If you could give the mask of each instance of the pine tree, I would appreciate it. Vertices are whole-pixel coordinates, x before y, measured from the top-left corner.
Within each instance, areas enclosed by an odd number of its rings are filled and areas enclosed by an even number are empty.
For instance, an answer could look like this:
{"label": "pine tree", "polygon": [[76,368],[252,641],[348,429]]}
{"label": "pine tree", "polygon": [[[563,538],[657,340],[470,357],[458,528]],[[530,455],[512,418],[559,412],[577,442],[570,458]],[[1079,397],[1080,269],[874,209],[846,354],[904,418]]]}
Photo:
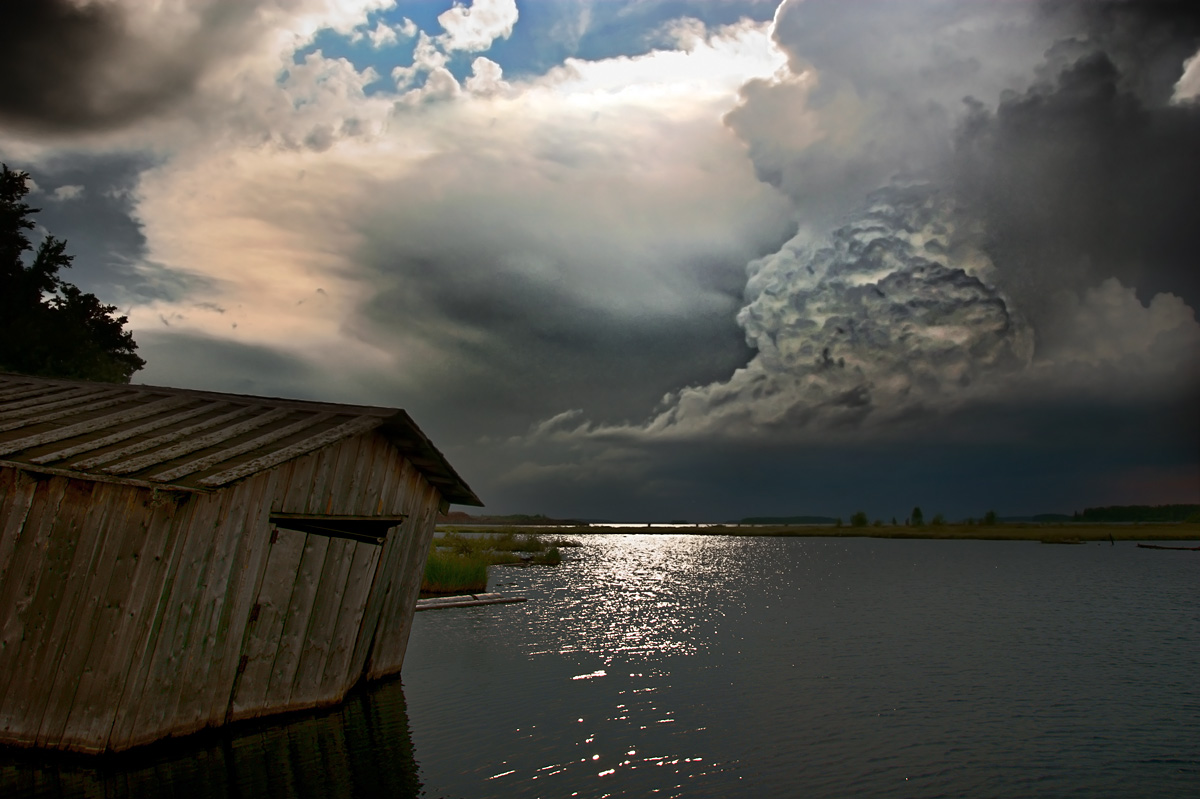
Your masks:
{"label": "pine tree", "polygon": [[146,362],[136,355],[137,346],[130,332],[123,330],[128,318],[115,315],[117,309],[59,277],[60,270],[71,267],[73,257],[66,254],[66,241],[47,235],[27,265],[24,254],[34,250],[25,232],[34,228],[32,216],[40,210],[26,204],[28,174],[0,166],[0,350],[0,371],[125,383]]}

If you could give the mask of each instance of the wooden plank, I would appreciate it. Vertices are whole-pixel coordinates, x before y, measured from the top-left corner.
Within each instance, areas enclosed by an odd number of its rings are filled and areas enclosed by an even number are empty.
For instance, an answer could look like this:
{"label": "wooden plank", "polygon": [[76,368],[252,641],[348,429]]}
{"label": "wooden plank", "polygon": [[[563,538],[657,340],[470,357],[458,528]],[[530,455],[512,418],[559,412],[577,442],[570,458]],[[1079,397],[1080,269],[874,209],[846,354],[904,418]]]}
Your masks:
{"label": "wooden plank", "polygon": [[323,694],[321,690],[331,642],[336,637],[340,610],[357,543],[349,540],[335,538],[330,540],[313,607],[305,633],[299,661],[291,688],[289,704],[293,706],[315,705],[341,696]]}
{"label": "wooden plank", "polygon": [[343,438],[347,438],[378,426],[380,422],[379,418],[363,417],[337,426],[302,441],[202,479],[199,483],[206,486],[221,486],[253,473],[270,468],[338,441]]}
{"label": "wooden plank", "polygon": [[[192,436],[196,433],[206,430],[242,416],[253,409],[249,406],[240,406],[227,413],[148,439],[138,441],[121,448],[96,455],[86,459],[82,459],[71,464],[72,468],[83,470],[91,469],[106,463]],[[213,403],[208,410],[218,411],[228,407],[228,403]]]}
{"label": "wooden plank", "polygon": [[361,485],[354,503],[354,513],[368,515],[383,515],[382,499],[388,471],[392,465],[388,446],[381,446],[382,437],[378,434],[370,434],[363,436],[369,440],[368,459],[370,466]]}
{"label": "wooden plank", "polygon": [[211,406],[202,405],[105,436],[30,459],[30,463],[43,464],[68,458],[90,451],[110,446],[147,433],[182,422],[211,411]]}
{"label": "wooden plank", "polygon": [[432,542],[438,509],[441,499],[440,493],[431,487],[427,496],[425,509],[421,512],[425,520],[417,528],[418,541],[414,541],[414,549],[406,567],[404,583],[401,590],[403,599],[394,612],[393,668],[397,673],[401,670],[409,641],[415,608],[424,574],[424,567]]}
{"label": "wooden plank", "polygon": [[258,616],[247,628],[243,653],[246,659],[243,671],[238,680],[229,716],[230,720],[255,717],[262,714],[267,706],[267,695],[275,659],[280,647],[280,641],[297,576],[304,553],[307,535],[294,531],[279,530],[275,543],[271,545],[267,563],[256,603],[259,607]]}
{"label": "wooden plank", "polygon": [[109,580],[104,588],[101,607],[95,622],[92,643],[62,739],[68,746],[85,751],[97,751],[108,747],[118,707],[131,666],[131,653],[137,644],[136,637],[147,629],[142,620],[150,615],[161,586],[161,559],[169,537],[168,532],[179,507],[172,497],[156,497],[142,490],[135,523],[123,522],[124,531]]}
{"label": "wooden plank", "polygon": [[358,438],[359,445],[350,469],[343,474],[341,482],[336,487],[333,501],[334,513],[347,515],[359,513],[367,497],[362,493],[368,476],[376,465],[376,459],[380,454],[374,444],[376,439],[368,434]]}
{"label": "wooden plank", "polygon": [[382,548],[367,544],[355,543],[352,563],[348,573],[335,626],[335,632],[329,644],[329,651],[319,691],[323,695],[345,695],[361,678],[361,670],[353,667],[354,648],[360,632],[367,599],[372,585]]}
{"label": "wooden plank", "polygon": [[121,411],[52,430],[15,439],[0,443],[0,456],[58,441],[165,412],[188,402],[185,398],[169,397],[158,401],[139,405],[134,408]]}
{"label": "wooden plank", "polygon": [[201,718],[209,723],[222,723],[228,716],[244,646],[245,634],[252,608],[258,595],[270,550],[271,525],[269,520],[270,498],[275,491],[278,475],[268,472],[245,483],[246,507],[244,522],[233,531],[239,543],[238,554],[229,577],[229,587],[223,599],[221,620],[214,632],[211,663],[206,680],[207,694],[202,697]]}
{"label": "wooden plank", "polygon": [[[180,648],[183,656],[175,676],[174,702],[164,715],[159,733],[184,734],[206,726],[214,712],[218,721],[223,719],[223,711],[212,711],[209,700],[215,668],[224,659],[230,595],[238,584],[236,573],[254,536],[252,509],[257,500],[261,505],[262,481],[223,493],[223,511],[208,540],[208,550],[201,581],[194,592],[183,600],[193,605],[190,628]],[[240,648],[241,630],[239,625],[233,647]],[[223,689],[227,699],[233,675]]]}
{"label": "wooden plank", "polygon": [[29,676],[21,672],[20,663],[15,659],[25,632],[23,612],[32,600],[47,552],[50,536],[69,482],[63,477],[38,482],[6,579],[0,587],[0,736],[5,736],[16,730],[22,729],[27,720],[9,715],[7,703],[9,689],[15,681],[18,691]]}
{"label": "wooden plank", "polygon": [[326,515],[330,513],[329,498],[331,491],[330,486],[335,484],[340,474],[341,464],[348,462],[346,448],[357,445],[357,439],[348,439],[319,451],[321,460],[314,474],[314,479],[308,498],[307,511],[313,515]]}
{"label": "wooden plank", "polygon": [[376,643],[370,656],[368,674],[369,678],[378,678],[400,671],[423,572],[422,566],[432,540],[434,517],[438,494],[422,478],[419,493],[423,495],[414,514],[404,528],[403,556],[397,565],[390,592],[386,598],[379,624]]}
{"label": "wooden plank", "polygon": [[14,381],[7,378],[0,378],[0,400],[0,407],[6,402],[27,397],[52,393],[56,390],[61,390],[62,386],[26,381]]}
{"label": "wooden plank", "polygon": [[40,413],[32,418],[28,416],[0,423],[0,432],[4,432],[79,415],[83,413],[129,403],[131,398],[123,393],[105,400],[92,402],[49,413]]}
{"label": "wooden plank", "polygon": [[0,419],[7,420],[16,416],[29,415],[25,409],[34,408],[41,410],[51,410],[70,405],[81,405],[93,400],[102,400],[119,393],[123,394],[127,393],[127,389],[114,390],[110,388],[85,387],[87,388],[73,388],[51,396],[41,396],[4,404],[0,411]]}
{"label": "wooden plank", "polygon": [[[356,642],[352,664],[353,668],[361,674],[368,674],[370,669],[370,657],[374,648],[388,594],[396,574],[397,563],[403,558],[403,549],[409,526],[415,521],[410,518],[393,534],[389,536],[383,547],[364,614],[359,636]],[[414,492],[420,478],[415,468],[405,460],[399,479],[402,485],[398,487],[393,499],[392,512],[410,512],[414,505],[407,500]]]}
{"label": "wooden plank", "polygon": [[332,418],[332,414],[316,414],[211,454],[182,464],[165,471],[151,475],[148,479],[164,482],[169,482],[185,475],[204,470],[230,459],[255,450],[274,442],[288,437]]}
{"label": "wooden plank", "polygon": [[314,452],[300,457],[277,468],[281,472],[279,484],[280,488],[272,507],[273,512],[289,512],[302,511],[305,507],[313,485],[315,472],[320,460],[319,454]]}
{"label": "wooden plank", "polygon": [[274,710],[288,709],[292,687],[314,604],[330,541],[325,536],[307,535],[304,551],[288,605],[266,696],[267,705]]}
{"label": "wooden plank", "polygon": [[98,546],[91,553],[90,561],[80,570],[80,598],[70,619],[71,625],[65,633],[69,641],[58,664],[50,690],[51,698],[38,729],[38,740],[56,748],[66,746],[64,738],[80,682],[86,668],[95,636],[96,622],[103,608],[104,596],[126,529],[137,525],[137,512],[142,509],[141,496],[138,489],[105,485],[105,500],[93,503],[84,524],[95,530]]}
{"label": "wooden plank", "polygon": [[148,701],[147,685],[159,641],[164,637],[164,625],[169,615],[168,610],[180,564],[189,533],[200,518],[204,518],[206,507],[219,507],[219,500],[206,496],[184,495],[180,501],[180,506],[163,536],[164,551],[158,562],[159,569],[156,596],[149,596],[143,621],[147,628],[130,654],[130,670],[117,711],[109,741],[112,748],[118,750],[127,748],[136,740],[144,740],[149,737],[144,734],[139,738],[135,725],[139,709]]}
{"label": "wooden plank", "polygon": [[29,733],[36,736],[58,667],[58,660],[66,642],[65,630],[70,628],[80,585],[75,565],[77,553],[82,551],[83,559],[89,561],[96,537],[83,529],[95,485],[82,481],[69,481],[47,542],[46,555],[40,566],[36,591],[24,613],[24,634],[21,641],[9,655],[13,662],[14,678],[8,687],[9,695],[5,701],[6,711],[24,719]]}
{"label": "wooden plank", "polygon": [[12,468],[0,468],[0,586],[4,585],[16,551],[39,481],[27,472]]}
{"label": "wooden plank", "polygon": [[128,474],[219,444],[250,431],[274,422],[289,415],[292,411],[275,409],[267,412],[240,423],[210,433],[206,435],[188,439],[169,447],[106,467],[102,470],[111,474]]}
{"label": "wooden plank", "polygon": [[189,525],[181,531],[184,536],[165,605],[158,610],[161,620],[141,695],[132,724],[126,721],[122,728],[131,727],[134,731],[128,741],[141,742],[143,736],[152,739],[160,729],[169,729],[182,690],[181,676],[193,654],[186,648],[198,613],[197,599],[202,592],[212,551],[212,540],[217,529],[230,512],[231,491],[196,499],[197,505]]}

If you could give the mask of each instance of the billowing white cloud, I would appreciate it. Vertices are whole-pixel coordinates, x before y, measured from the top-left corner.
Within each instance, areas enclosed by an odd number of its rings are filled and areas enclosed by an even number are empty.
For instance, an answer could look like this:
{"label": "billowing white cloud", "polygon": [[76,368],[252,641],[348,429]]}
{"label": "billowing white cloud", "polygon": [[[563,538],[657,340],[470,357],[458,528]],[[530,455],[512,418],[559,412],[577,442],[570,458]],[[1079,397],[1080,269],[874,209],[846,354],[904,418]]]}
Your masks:
{"label": "billowing white cloud", "polygon": [[519,16],[516,0],[474,0],[469,6],[458,3],[437,18],[446,33],[438,40],[447,51],[458,51],[477,52],[489,49],[494,40],[510,36]]}
{"label": "billowing white cloud", "polygon": [[1183,73],[1175,85],[1172,97],[1173,102],[1179,103],[1193,101],[1200,97],[1200,52],[1198,52],[1183,63]]}
{"label": "billowing white cloud", "polygon": [[[1005,124],[1019,112],[1047,115],[1056,126],[1084,113],[1077,96],[1091,97],[1087,82],[1112,80],[1086,40],[1051,46],[1078,20],[1069,14],[1047,15],[1029,4],[869,3],[861,16],[830,0],[785,3],[777,13],[774,37],[789,57],[786,67],[746,82],[726,122],[746,143],[759,177],[788,194],[800,222],[800,232],[777,252],[749,264],[746,301],[737,318],[756,354],[728,379],[672,391],[652,418],[640,424],[600,424],[580,414],[560,413],[532,430],[533,441],[788,440],[818,441],[907,430],[974,404],[1036,402],[1049,398],[1173,396],[1193,385],[1200,356],[1200,329],[1192,309],[1174,294],[1158,293],[1143,305],[1133,288],[1092,265],[1068,243],[1021,241],[997,242],[993,210],[956,184],[956,147],[1004,147],[983,130],[992,118],[980,109],[1003,98]],[[682,21],[669,30],[677,41],[688,42],[700,27]],[[1059,150],[1034,150],[1048,167],[1065,160]],[[1058,90],[1065,98],[1059,107],[1048,100]]]}

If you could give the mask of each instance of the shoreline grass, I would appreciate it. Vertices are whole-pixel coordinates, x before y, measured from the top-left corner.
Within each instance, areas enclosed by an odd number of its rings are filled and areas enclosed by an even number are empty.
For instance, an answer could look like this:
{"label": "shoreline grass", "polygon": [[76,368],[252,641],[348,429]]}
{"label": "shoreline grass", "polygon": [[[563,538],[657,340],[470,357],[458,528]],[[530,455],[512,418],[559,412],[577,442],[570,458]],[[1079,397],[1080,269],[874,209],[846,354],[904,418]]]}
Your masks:
{"label": "shoreline grass", "polygon": [[487,568],[493,565],[541,565],[558,566],[562,560],[560,548],[580,546],[578,542],[558,537],[546,540],[540,535],[507,531],[497,534],[462,534],[452,531],[440,531],[434,537],[426,563],[424,577],[420,591],[421,595],[439,595],[459,593],[479,593],[487,590]]}
{"label": "shoreline grass", "polygon": [[721,525],[700,528],[694,525],[613,528],[596,526],[532,527],[523,526],[504,528],[455,525],[442,527],[443,535],[454,535],[461,538],[485,535],[534,536],[560,536],[622,534],[673,534],[780,537],[835,537],[952,540],[1068,541],[1073,539],[1082,542],[1171,540],[1200,540],[1200,523],[1156,523],[1122,524],[1069,523],[1053,524],[1007,523],[991,525],[948,524],[916,526],[870,526],[866,527],[790,525]]}

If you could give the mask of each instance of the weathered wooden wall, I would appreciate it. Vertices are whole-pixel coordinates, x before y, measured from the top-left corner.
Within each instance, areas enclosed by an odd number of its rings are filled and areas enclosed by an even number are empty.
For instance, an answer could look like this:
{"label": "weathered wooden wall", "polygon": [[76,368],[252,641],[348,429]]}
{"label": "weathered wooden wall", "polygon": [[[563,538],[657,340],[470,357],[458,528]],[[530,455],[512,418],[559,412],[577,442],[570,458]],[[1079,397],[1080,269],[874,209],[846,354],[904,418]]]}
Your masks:
{"label": "weathered wooden wall", "polygon": [[[377,678],[400,670],[440,495],[385,437],[371,433],[342,441],[213,493],[159,490],[0,468],[0,691],[0,742],[91,752],[122,749],[236,719],[339,702],[362,677]],[[271,513],[407,516],[381,546],[272,527]]]}

